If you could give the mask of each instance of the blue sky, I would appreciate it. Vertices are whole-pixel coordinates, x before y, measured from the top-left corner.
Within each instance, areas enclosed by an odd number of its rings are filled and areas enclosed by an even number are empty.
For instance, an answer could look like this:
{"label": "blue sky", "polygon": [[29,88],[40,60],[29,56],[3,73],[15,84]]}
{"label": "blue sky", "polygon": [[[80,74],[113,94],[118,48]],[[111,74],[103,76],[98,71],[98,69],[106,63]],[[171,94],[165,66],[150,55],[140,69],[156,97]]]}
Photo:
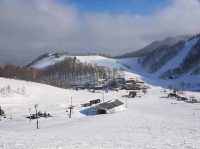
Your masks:
{"label": "blue sky", "polygon": [[77,7],[80,12],[87,13],[109,13],[120,14],[129,13],[134,14],[147,15],[151,14],[168,6],[171,4],[172,0],[58,0],[61,1],[63,4],[68,3],[69,3]]}

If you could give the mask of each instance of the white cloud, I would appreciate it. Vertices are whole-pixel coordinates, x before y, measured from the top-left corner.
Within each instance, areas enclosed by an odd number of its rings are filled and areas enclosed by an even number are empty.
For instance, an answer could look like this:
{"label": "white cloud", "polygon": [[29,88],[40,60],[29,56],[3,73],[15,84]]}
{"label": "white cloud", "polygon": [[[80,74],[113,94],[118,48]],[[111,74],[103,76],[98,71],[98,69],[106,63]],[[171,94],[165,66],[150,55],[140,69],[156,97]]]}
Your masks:
{"label": "white cloud", "polygon": [[198,0],[176,0],[169,6],[149,16],[142,16],[131,14],[102,14],[100,13],[96,14],[92,13],[82,14],[74,6],[68,5],[62,5],[54,0],[14,0],[10,1],[6,0],[0,0],[0,51],[12,53],[14,55],[22,51],[26,55],[33,53],[35,54],[46,50],[57,49],[61,49],[76,52],[94,50],[90,52],[101,51],[113,54],[116,54],[136,50],[140,48],[151,41],[161,39],[168,36],[172,36],[184,34],[196,33],[200,31],[199,27],[200,25],[200,5]]}

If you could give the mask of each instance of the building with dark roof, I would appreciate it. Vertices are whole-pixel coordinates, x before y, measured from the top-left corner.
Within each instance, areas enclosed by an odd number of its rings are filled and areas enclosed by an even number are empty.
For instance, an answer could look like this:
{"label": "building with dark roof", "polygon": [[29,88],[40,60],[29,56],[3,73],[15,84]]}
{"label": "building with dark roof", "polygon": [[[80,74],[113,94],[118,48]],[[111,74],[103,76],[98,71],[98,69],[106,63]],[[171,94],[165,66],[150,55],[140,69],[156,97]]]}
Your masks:
{"label": "building with dark roof", "polygon": [[114,113],[118,111],[122,111],[124,108],[124,103],[117,99],[113,101],[111,101],[105,102],[97,105],[95,106],[96,114],[103,114]]}
{"label": "building with dark roof", "polygon": [[117,99],[116,100],[112,100],[98,104],[94,106],[92,106],[88,108],[82,108],[84,109],[80,110],[80,114],[81,113],[88,116],[102,114],[109,114],[122,111],[125,110],[125,107],[123,102]]}

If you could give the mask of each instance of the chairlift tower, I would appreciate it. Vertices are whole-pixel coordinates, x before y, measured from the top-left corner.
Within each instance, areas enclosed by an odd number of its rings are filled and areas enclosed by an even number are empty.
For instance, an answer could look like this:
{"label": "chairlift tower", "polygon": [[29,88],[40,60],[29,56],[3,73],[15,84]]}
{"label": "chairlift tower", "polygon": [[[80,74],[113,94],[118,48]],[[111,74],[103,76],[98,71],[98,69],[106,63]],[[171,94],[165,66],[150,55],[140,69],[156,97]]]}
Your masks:
{"label": "chairlift tower", "polygon": [[72,96],[71,99],[71,103],[69,107],[67,108],[70,110],[69,113],[69,119],[71,119],[72,113],[72,111],[74,107],[72,104]]}
{"label": "chairlift tower", "polygon": [[32,116],[31,112],[31,108],[28,109],[30,118],[29,117],[29,122],[31,122],[31,114]]}
{"label": "chairlift tower", "polygon": [[35,104],[34,108],[35,106],[36,118],[37,119],[36,126],[37,124],[36,128],[39,129],[39,125],[38,116],[38,104]]}

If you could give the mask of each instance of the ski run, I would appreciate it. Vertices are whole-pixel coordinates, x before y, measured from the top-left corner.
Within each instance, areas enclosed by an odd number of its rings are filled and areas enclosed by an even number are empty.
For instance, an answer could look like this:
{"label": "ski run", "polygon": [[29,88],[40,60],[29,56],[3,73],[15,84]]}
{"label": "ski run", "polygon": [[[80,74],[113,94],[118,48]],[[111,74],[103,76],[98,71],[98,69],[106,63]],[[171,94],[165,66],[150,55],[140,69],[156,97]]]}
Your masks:
{"label": "ski run", "polygon": [[[101,90],[95,92],[91,92],[87,90],[82,90],[62,89],[46,85],[35,83],[10,79],[0,78],[0,89],[5,88],[9,86],[9,92],[0,93],[0,102],[1,108],[6,112],[6,118],[1,117],[0,126],[0,149],[200,149],[200,103],[194,104],[176,100],[172,98],[165,98],[170,91],[158,86],[148,84],[149,88],[146,94],[139,92],[135,98],[127,98],[128,90],[111,91],[105,92]],[[93,115],[89,116],[82,113],[83,108],[80,106],[92,99],[103,99],[106,101],[118,99],[124,103],[124,107],[111,114]],[[34,112],[34,105],[38,103],[38,110],[50,113],[52,117],[39,119],[39,129],[36,129],[36,120],[30,120],[25,117]],[[116,61],[100,58],[95,58],[97,64],[112,67],[124,67]],[[184,92],[184,96],[188,97],[193,96],[200,100],[200,93],[196,92]],[[135,77],[142,78],[137,74],[124,71],[126,79]],[[71,104],[74,106],[70,120],[69,117],[69,111],[65,112]],[[90,62],[94,60],[91,57],[83,58],[79,60]]]}

